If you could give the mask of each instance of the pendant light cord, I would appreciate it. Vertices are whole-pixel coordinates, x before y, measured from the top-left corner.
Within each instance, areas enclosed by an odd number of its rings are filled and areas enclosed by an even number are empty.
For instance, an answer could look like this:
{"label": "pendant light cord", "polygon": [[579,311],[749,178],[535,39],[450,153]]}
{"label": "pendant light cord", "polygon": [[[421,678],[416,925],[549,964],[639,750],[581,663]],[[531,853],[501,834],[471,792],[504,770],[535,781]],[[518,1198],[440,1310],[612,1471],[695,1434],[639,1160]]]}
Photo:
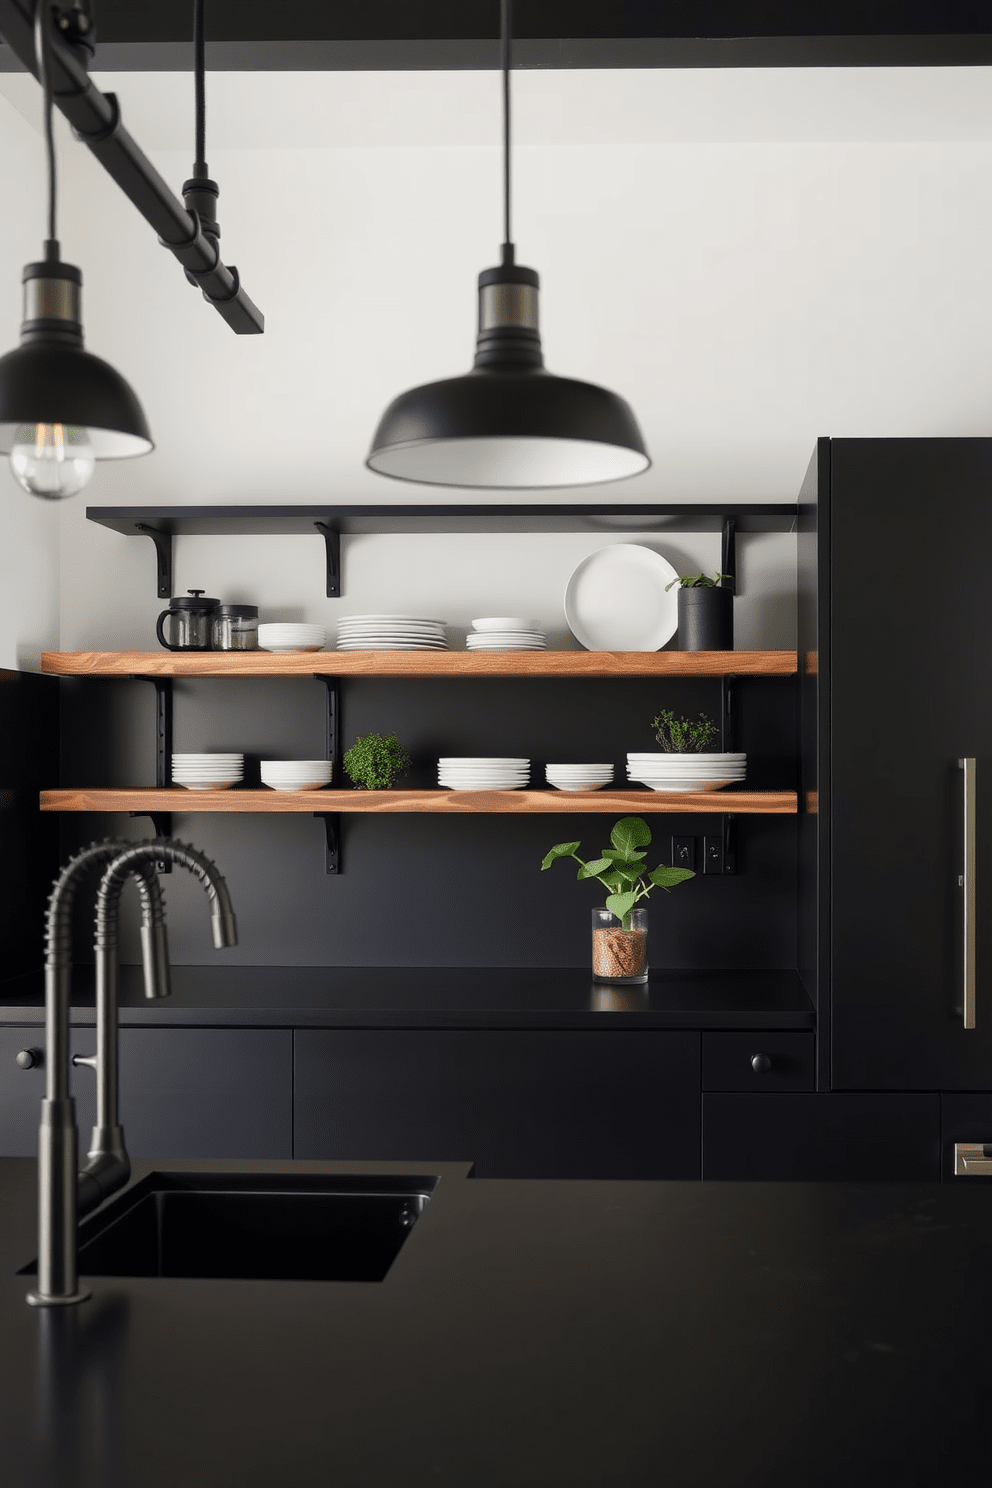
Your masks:
{"label": "pendant light cord", "polygon": [[204,23],[204,0],[194,0],[194,70],[195,92],[195,149],[194,176],[207,176],[209,172],[205,158],[205,46]]}
{"label": "pendant light cord", "polygon": [[504,133],[503,145],[504,163],[504,241],[502,247],[502,260],[504,264],[512,264],[514,259],[514,248],[511,236],[511,193],[510,170],[511,118],[510,83],[512,16],[512,0],[501,0],[501,61],[503,76],[503,111]]}
{"label": "pendant light cord", "polygon": [[56,215],[57,189],[56,158],[54,140],[52,95],[49,60],[49,38],[47,32],[45,10],[50,0],[36,0],[34,22],[34,36],[36,57],[43,94],[44,128],[48,169],[48,238],[46,244],[46,258],[58,260],[59,255]]}

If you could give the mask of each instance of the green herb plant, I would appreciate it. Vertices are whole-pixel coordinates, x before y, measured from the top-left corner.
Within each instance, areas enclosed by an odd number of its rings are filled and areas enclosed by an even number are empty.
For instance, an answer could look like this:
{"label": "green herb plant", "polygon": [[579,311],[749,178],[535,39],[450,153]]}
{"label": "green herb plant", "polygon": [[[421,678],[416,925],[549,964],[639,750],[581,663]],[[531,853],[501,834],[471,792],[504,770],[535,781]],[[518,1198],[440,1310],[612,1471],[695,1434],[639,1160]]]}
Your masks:
{"label": "green herb plant", "polygon": [[374,790],[390,788],[398,778],[408,773],[412,764],[409,752],[398,740],[395,734],[388,736],[372,734],[363,738],[359,736],[343,758],[343,768],[356,787]]}
{"label": "green herb plant", "polygon": [[695,721],[685,717],[678,718],[669,710],[662,710],[652,723],[656,731],[655,738],[664,752],[687,754],[704,752],[711,740],[719,734],[718,726],[708,715],[701,713]]}
{"label": "green herb plant", "polygon": [[603,850],[598,858],[585,863],[578,855],[579,842],[560,843],[552,847],[542,862],[542,871],[547,870],[557,859],[571,857],[579,863],[577,881],[596,879],[609,891],[605,906],[621,921],[623,930],[630,930],[634,906],[658,887],[667,891],[696,875],[690,870],[662,865],[648,873],[644,860],[647,856],[644,850],[652,841],[650,829],[641,817],[625,817],[615,824],[610,835],[610,847]]}
{"label": "green herb plant", "polygon": [[712,579],[702,573],[678,577],[666,585],[666,592],[677,584],[685,588],[716,588],[721,580],[733,578],[728,574],[716,573]]}

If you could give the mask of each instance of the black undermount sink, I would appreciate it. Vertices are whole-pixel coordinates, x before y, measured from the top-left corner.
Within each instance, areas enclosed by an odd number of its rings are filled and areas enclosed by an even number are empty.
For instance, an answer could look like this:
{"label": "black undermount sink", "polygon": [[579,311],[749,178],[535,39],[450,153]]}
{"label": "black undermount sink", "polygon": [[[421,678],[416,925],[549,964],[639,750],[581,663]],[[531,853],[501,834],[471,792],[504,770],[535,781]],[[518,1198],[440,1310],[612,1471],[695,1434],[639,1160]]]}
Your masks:
{"label": "black undermount sink", "polygon": [[[78,1259],[81,1276],[151,1277],[323,1281],[382,1281],[437,1184],[436,1177],[343,1177],[336,1175],[256,1175],[153,1172],[115,1199],[80,1227]],[[21,1274],[34,1274],[35,1262]]]}

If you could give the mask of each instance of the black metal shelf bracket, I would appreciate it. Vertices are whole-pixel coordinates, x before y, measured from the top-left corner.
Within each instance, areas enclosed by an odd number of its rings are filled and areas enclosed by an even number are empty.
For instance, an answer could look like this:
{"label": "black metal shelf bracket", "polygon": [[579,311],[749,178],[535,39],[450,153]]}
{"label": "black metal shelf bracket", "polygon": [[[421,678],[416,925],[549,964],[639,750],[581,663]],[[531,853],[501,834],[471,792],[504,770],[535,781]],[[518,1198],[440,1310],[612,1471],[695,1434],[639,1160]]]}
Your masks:
{"label": "black metal shelf bracket", "polygon": [[730,589],[736,594],[737,576],[736,543],[737,527],[737,519],[729,516],[724,518],[722,533],[721,560],[721,572],[724,576],[720,581],[721,587]]}
{"label": "black metal shelf bracket", "polygon": [[[325,757],[332,765],[330,788],[338,786],[341,767],[341,716],[340,683],[339,678],[314,673],[314,680],[324,684],[326,702],[325,725]],[[325,870],[329,874],[339,874],[341,870],[341,831],[339,813],[321,813],[313,814],[322,818],[325,826],[326,842]]]}
{"label": "black metal shelf bracket", "polygon": [[314,528],[324,536],[326,552],[326,597],[339,597],[341,593],[341,575],[340,534],[337,529],[322,521],[314,521]]}
{"label": "black metal shelf bracket", "polygon": [[144,523],[135,523],[137,532],[147,536],[155,543],[157,562],[157,597],[162,598],[171,598],[173,583],[173,535]]}
{"label": "black metal shelf bracket", "polygon": [[340,818],[339,813],[331,812],[315,812],[314,817],[323,820],[325,831],[326,846],[325,865],[326,874],[339,874],[341,870],[340,849]]}
{"label": "black metal shelf bracket", "polygon": [[[131,680],[142,680],[153,684],[156,694],[156,788],[161,789],[172,787],[171,767],[173,744],[173,678],[131,674]],[[156,836],[172,836],[172,813],[150,810],[129,812],[130,817],[150,816]],[[171,862],[161,862],[156,865],[159,872],[171,873]]]}

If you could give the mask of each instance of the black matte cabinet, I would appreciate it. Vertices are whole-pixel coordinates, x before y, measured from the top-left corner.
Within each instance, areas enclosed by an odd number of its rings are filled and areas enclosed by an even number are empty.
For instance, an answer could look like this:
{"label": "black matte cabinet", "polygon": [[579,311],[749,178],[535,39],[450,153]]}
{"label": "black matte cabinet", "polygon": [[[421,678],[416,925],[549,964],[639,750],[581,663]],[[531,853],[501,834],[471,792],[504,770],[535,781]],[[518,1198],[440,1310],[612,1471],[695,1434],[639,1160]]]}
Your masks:
{"label": "black matte cabinet", "polygon": [[[829,757],[820,766],[829,858],[821,861],[821,937],[829,938],[831,998],[830,1084],[834,1090],[992,1090],[992,589],[984,568],[992,547],[992,439],[900,440],[832,440],[821,450],[818,502],[820,702],[829,723]],[[977,1011],[973,1030],[963,1024],[963,830],[963,776],[958,763],[964,756],[977,760]]]}
{"label": "black matte cabinet", "polygon": [[297,1031],[295,1037],[295,1157],[312,1159],[461,1160],[474,1162],[477,1178],[699,1178],[699,1035],[691,1032],[403,1031]]}
{"label": "black matte cabinet", "polygon": [[[292,1158],[292,1033],[288,1030],[146,1028],[122,1030],[120,1037],[120,1109],[128,1150],[134,1158]],[[43,1065],[23,1071],[15,1064],[18,1051],[44,1048],[43,1028],[0,1028],[0,1156],[31,1156],[36,1153],[40,1103],[46,1085]],[[94,1074],[88,1067],[74,1069],[71,1083],[76,1100],[81,1152],[86,1150],[94,1117]],[[91,1054],[96,1046],[92,1028],[75,1028],[72,1033],[72,1052]]]}
{"label": "black matte cabinet", "polygon": [[940,1182],[940,1099],[939,1095],[831,1094],[703,1095],[703,1178],[708,1180],[799,1181],[854,1181]]}

